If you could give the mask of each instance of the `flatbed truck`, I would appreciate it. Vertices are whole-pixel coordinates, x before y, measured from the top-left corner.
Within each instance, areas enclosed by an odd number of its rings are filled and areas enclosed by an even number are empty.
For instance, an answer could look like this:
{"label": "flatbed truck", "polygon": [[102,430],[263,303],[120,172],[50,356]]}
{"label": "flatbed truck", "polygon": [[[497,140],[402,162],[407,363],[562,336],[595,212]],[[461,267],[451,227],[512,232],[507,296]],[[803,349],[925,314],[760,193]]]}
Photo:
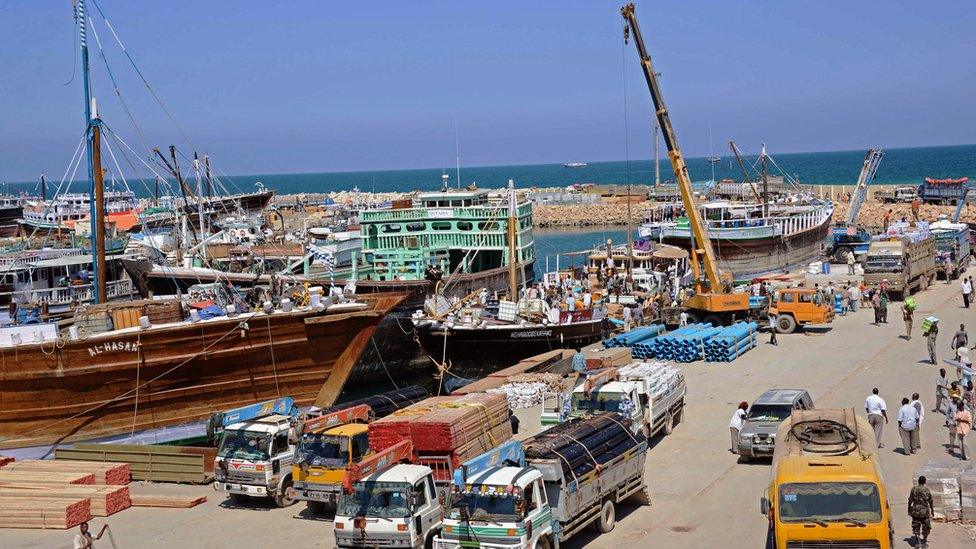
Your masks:
{"label": "flatbed truck", "polygon": [[863,280],[867,286],[880,285],[886,280],[890,293],[903,297],[925,289],[933,282],[936,275],[936,251],[935,238],[929,237],[916,240],[906,236],[897,236],[872,242],[865,260]]}

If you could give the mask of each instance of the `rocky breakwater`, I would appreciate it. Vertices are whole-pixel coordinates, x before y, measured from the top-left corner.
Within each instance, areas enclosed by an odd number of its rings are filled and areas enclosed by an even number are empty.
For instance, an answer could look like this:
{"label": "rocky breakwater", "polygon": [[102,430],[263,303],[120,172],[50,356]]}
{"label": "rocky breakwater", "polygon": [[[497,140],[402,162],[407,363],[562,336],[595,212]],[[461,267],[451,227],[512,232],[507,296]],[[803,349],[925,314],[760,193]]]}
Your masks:
{"label": "rocky breakwater", "polygon": [[[628,213],[626,203],[608,203],[602,202],[594,204],[543,205],[537,204],[533,206],[533,222],[536,227],[576,227],[599,226],[625,226],[628,222]],[[649,214],[655,204],[651,202],[639,202],[631,205],[631,221],[636,225],[642,222]]]}
{"label": "rocky breakwater", "polygon": [[[858,212],[857,224],[864,227],[879,229],[883,228],[884,215],[890,209],[892,213],[891,217],[892,221],[897,221],[904,217],[908,220],[912,220],[911,203],[885,204],[877,202],[866,202]],[[936,221],[942,214],[950,217],[954,214],[956,207],[939,205],[923,204],[920,209],[919,216],[921,220],[930,221]],[[971,223],[976,223],[976,205],[967,204],[963,209],[960,218],[960,222]],[[842,202],[835,202],[835,209],[833,215],[834,222],[842,222],[846,217],[849,204]]]}

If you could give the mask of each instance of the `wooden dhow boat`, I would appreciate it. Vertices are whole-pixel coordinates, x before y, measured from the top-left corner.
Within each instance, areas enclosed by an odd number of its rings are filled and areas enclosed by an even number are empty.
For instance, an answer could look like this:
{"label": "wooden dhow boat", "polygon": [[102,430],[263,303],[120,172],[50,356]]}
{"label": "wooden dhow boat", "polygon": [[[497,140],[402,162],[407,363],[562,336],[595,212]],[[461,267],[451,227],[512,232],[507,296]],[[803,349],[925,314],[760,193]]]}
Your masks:
{"label": "wooden dhow boat", "polygon": [[[180,301],[151,301],[101,305],[75,318],[82,328],[59,332],[53,323],[0,328],[0,448],[38,446],[151,429],[198,420],[242,402],[260,401],[283,395],[293,396],[299,405],[330,405],[336,399],[379,322],[407,296],[399,292],[365,296],[326,305],[300,307],[226,315],[204,320],[180,320]],[[93,325],[110,318],[116,326],[136,323],[119,329],[100,331]],[[137,314],[175,322],[139,324]]]}

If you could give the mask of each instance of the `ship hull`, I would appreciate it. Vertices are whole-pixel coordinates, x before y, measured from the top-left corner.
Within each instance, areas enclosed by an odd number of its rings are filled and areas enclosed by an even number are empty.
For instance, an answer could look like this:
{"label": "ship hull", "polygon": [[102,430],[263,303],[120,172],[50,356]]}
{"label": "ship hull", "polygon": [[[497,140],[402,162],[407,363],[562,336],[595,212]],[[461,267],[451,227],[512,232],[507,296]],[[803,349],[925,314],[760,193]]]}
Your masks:
{"label": "ship hull", "polygon": [[[410,317],[416,310],[423,307],[425,297],[432,292],[432,284],[426,280],[392,281],[358,280],[356,284],[357,295],[393,292],[405,293],[407,297],[381,322],[358,362],[348,382],[350,386],[381,383],[390,389],[395,388],[394,379],[409,370],[421,372],[430,368],[430,364],[422,354],[415,340]],[[121,260],[139,293],[146,298],[151,290],[153,295],[170,295],[185,291],[193,284],[213,282],[224,280],[245,288],[254,284],[267,284],[271,279],[266,275],[257,276],[238,273],[208,272],[197,270],[185,272],[175,268],[160,269],[145,261]],[[491,291],[505,291],[508,286],[508,268],[497,268],[474,273],[458,273],[452,277],[448,291],[453,295],[466,295],[483,287]],[[523,272],[528,285],[534,281],[534,261],[528,261],[519,271],[519,281]],[[328,281],[316,280],[317,284],[328,285]],[[345,280],[337,279],[336,284],[344,284]]]}
{"label": "ship hull", "polygon": [[602,340],[603,320],[593,320],[563,324],[556,324],[544,326],[506,326],[502,327],[445,329],[442,325],[434,326],[427,324],[419,325],[416,330],[423,350],[431,359],[440,362],[444,356],[448,365],[448,375],[471,380],[477,379],[529,357],[553,350],[564,348],[580,348]]}
{"label": "ship hull", "polygon": [[0,237],[11,237],[15,236],[19,233],[20,229],[18,220],[22,217],[23,208],[19,206],[15,207],[10,207],[0,208]]}
{"label": "ship hull", "polygon": [[366,309],[350,310],[342,306],[323,312],[303,311],[245,314],[194,323],[182,323],[104,333],[80,339],[0,348],[0,448],[47,445],[175,425],[207,418],[212,412],[288,394],[300,405],[329,405],[338,397],[355,364],[383,317],[404,299],[403,294],[380,294],[364,299]]}

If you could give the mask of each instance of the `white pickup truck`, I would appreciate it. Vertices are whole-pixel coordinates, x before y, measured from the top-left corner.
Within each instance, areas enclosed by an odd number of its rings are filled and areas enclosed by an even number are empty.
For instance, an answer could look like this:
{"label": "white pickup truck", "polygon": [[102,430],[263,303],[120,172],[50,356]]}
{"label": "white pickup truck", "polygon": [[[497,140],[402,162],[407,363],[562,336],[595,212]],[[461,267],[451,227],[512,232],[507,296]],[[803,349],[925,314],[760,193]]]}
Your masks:
{"label": "white pickup truck", "polygon": [[648,439],[659,432],[670,434],[683,417],[687,387],[683,373],[678,369],[660,362],[636,362],[622,368],[601,370],[588,376],[586,380],[572,391],[569,400],[568,419],[586,414],[604,411],[620,413],[632,419],[633,432],[642,432]]}

